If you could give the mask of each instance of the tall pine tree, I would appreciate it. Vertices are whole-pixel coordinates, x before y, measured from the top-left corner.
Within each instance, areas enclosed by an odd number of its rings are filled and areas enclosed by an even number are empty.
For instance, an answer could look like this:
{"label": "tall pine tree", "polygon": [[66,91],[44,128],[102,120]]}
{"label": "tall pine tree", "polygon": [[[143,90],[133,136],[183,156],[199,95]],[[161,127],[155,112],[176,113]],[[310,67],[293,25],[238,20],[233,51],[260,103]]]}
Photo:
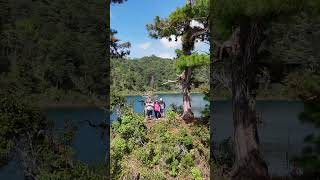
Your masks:
{"label": "tall pine tree", "polygon": [[[178,8],[173,12],[167,18],[163,19],[157,16],[155,19],[153,24],[148,24],[147,28],[150,33],[150,36],[154,38],[166,38],[170,41],[174,40],[178,42],[178,38],[181,38],[182,44],[181,60],[186,61],[193,59],[194,60],[200,60],[203,58],[188,58],[192,53],[194,49],[195,43],[199,40],[203,41],[208,39],[209,34],[208,27],[208,0],[194,0],[196,1],[189,0],[184,7]],[[182,117],[184,120],[188,120],[193,119],[194,115],[191,109],[191,100],[190,93],[192,82],[192,73],[194,67],[189,65],[182,68],[182,72],[178,79],[179,83],[181,84],[183,96],[183,112]],[[190,25],[194,20],[204,25],[203,27],[195,26]],[[178,52],[178,56],[180,55]]]}
{"label": "tall pine tree", "polygon": [[260,179],[269,179],[267,164],[262,158],[259,143],[259,138],[257,128],[256,105],[256,93],[259,86],[257,79],[259,71],[258,67],[261,49],[263,43],[267,36],[267,31],[271,23],[276,20],[281,18],[285,18],[289,19],[290,16],[315,5],[316,1],[312,1],[290,0],[286,1],[272,0],[258,0],[254,1],[250,0],[211,0],[210,7],[210,15],[211,48],[216,50],[212,55],[212,64],[222,61],[228,62],[229,66],[227,66],[230,80],[227,84],[229,85],[232,93],[232,101],[233,113],[234,131],[233,140],[234,138],[235,160],[233,170],[231,173],[231,179],[241,180]]}

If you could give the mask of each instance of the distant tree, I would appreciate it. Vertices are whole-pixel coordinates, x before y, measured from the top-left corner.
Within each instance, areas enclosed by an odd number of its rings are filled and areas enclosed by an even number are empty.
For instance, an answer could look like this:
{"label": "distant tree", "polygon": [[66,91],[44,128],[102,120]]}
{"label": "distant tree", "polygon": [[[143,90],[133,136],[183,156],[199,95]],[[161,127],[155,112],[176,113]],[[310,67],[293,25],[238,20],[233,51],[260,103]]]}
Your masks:
{"label": "distant tree", "polygon": [[[3,4],[4,9],[1,8],[2,19],[1,20],[0,44],[1,70],[1,76],[0,83],[8,84],[29,95],[40,95],[49,96],[46,103],[55,97],[58,93],[50,93],[56,90],[64,94],[71,92],[84,96],[91,97],[95,96],[100,97],[105,96],[105,87],[103,80],[106,74],[106,62],[104,58],[106,54],[105,40],[106,36],[106,23],[104,15],[105,11],[104,6],[105,1],[89,1],[81,3],[77,1],[70,1],[67,3],[64,1],[57,0],[53,1],[35,1],[37,2],[21,1],[17,2],[9,1]],[[84,16],[84,14],[92,14],[89,16]]]}
{"label": "distant tree", "polygon": [[[120,39],[116,38],[117,31],[109,28],[108,30],[110,31],[110,54],[111,58],[122,58],[130,54],[130,50],[129,49],[131,46],[130,42],[128,42],[120,43]],[[110,3],[119,4],[126,2],[128,0],[111,0]]]}
{"label": "distant tree", "polygon": [[130,42],[120,43],[120,40],[114,36],[118,32],[114,30],[110,30],[111,34],[110,41],[110,50],[111,58],[122,58],[130,54],[129,48],[131,47],[131,46]]}

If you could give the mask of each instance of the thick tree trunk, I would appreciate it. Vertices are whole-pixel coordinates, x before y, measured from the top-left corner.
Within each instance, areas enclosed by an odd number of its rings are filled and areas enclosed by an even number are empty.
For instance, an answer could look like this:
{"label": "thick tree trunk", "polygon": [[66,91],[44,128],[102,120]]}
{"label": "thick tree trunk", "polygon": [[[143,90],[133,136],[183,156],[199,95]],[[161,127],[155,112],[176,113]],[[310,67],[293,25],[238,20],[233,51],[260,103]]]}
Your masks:
{"label": "thick tree trunk", "polygon": [[258,49],[262,43],[263,37],[263,29],[261,25],[255,24],[244,23],[240,25],[240,51],[236,58],[234,59],[232,73],[232,83],[233,107],[234,135],[235,161],[233,172],[231,174],[231,180],[264,180],[269,179],[267,166],[261,155],[259,147],[259,140],[257,128],[256,107],[256,90],[258,86],[256,80],[257,69],[256,65]]}
{"label": "thick tree trunk", "polygon": [[186,68],[183,72],[183,74],[181,80],[182,89],[183,97],[183,110],[182,119],[187,121],[193,119],[194,117],[193,113],[191,109],[191,97],[190,93],[191,87],[191,82],[192,68]]}
{"label": "thick tree trunk", "polygon": [[[191,89],[191,84],[192,68],[190,67],[186,67],[188,68],[185,68],[181,76],[180,77],[180,81],[182,89],[183,99],[183,110],[182,119],[186,121],[191,120],[194,118],[193,111],[192,113],[191,106],[191,97],[190,93]],[[191,52],[194,47],[195,40],[192,36],[192,30],[189,25],[185,27],[185,32],[182,38],[182,48],[183,54],[187,56],[191,55]],[[192,1],[189,2],[192,4]]]}

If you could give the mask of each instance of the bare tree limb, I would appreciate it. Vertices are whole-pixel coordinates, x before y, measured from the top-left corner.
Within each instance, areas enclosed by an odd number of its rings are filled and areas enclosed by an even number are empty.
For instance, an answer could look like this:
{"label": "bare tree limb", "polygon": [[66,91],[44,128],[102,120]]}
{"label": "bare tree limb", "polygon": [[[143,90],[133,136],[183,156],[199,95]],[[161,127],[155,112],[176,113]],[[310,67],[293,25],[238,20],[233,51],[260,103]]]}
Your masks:
{"label": "bare tree limb", "polygon": [[169,80],[166,82],[162,83],[162,85],[164,85],[172,83],[177,83],[179,81],[177,80]]}

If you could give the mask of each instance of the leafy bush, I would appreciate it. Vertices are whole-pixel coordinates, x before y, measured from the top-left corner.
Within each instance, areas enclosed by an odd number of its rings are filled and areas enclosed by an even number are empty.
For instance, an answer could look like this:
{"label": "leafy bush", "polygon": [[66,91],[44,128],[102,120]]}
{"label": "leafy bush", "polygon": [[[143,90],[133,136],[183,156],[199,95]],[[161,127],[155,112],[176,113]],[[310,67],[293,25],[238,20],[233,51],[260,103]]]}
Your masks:
{"label": "leafy bush", "polygon": [[170,122],[172,122],[176,119],[177,113],[175,112],[170,108],[167,112],[166,115],[167,120]]}
{"label": "leafy bush", "polygon": [[191,171],[193,179],[196,180],[202,180],[201,173],[201,171],[197,168],[194,167],[194,169],[193,167]]}
{"label": "leafy bush", "polygon": [[114,151],[111,151],[114,153],[114,157],[120,158],[121,159],[124,155],[127,148],[126,142],[123,138],[119,137],[118,137],[114,139],[113,140],[110,145],[113,150],[114,148]]}
{"label": "leafy bush", "polygon": [[25,102],[20,98],[9,95],[5,96],[7,97],[1,98],[0,103],[0,157],[7,155],[12,149],[16,144],[16,139],[19,139],[20,137],[24,137],[27,133],[31,135],[37,133],[41,130],[46,129],[48,125],[45,119],[43,114],[36,108],[31,106]]}
{"label": "leafy bush", "polygon": [[[166,120],[160,121],[152,124],[152,126],[146,129],[143,122],[144,118],[136,114],[129,112],[123,115],[119,121],[114,122],[112,126],[111,155],[112,165],[111,169],[114,179],[128,178],[133,178],[134,174],[139,173],[141,179],[168,179],[172,178],[187,179],[195,179],[209,177],[209,165],[207,160],[209,159],[209,145],[208,141],[209,134],[207,125],[201,124],[183,125],[178,118],[177,114],[170,110],[167,113]],[[206,167],[200,175],[196,173],[194,178],[190,173],[193,167],[198,167],[196,166]],[[113,151],[122,151],[121,146],[115,146],[112,144],[127,144],[127,149],[122,156]],[[119,143],[119,138],[122,138],[121,143]]]}
{"label": "leafy bush", "polygon": [[182,114],[183,110],[183,107],[182,106],[178,106],[175,104],[170,104],[169,109],[174,112],[178,114]]}
{"label": "leafy bush", "polygon": [[186,168],[194,166],[194,160],[191,153],[188,153],[184,155],[181,161],[181,163],[182,167]]}

